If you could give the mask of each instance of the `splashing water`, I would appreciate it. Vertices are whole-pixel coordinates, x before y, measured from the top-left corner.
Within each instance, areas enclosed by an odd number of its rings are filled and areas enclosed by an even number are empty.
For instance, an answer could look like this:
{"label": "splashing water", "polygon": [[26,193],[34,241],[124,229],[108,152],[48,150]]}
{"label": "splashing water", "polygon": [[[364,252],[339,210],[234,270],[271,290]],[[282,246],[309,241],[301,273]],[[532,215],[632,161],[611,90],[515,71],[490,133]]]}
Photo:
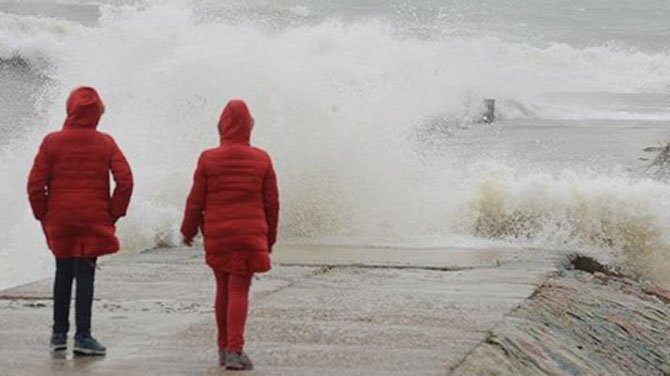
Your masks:
{"label": "splashing water", "polygon": [[[199,151],[217,144],[216,120],[228,97],[242,97],[248,101],[256,119],[254,142],[272,152],[279,172],[282,197],[281,237],[284,242],[302,242],[419,247],[427,246],[488,245],[503,241],[546,248],[585,248],[612,253],[629,272],[669,285],[670,215],[670,186],[624,174],[611,175],[610,170],[585,173],[567,162],[551,168],[546,156],[529,155],[524,162],[492,152],[491,138],[476,138],[463,126],[485,96],[498,98],[500,117],[507,122],[555,119],[555,99],[547,101],[545,93],[632,93],[643,95],[665,95],[670,87],[670,59],[667,51],[647,52],[608,44],[581,48],[560,42],[540,46],[488,36],[457,37],[448,33],[431,38],[404,33],[381,18],[359,19],[351,22],[328,18],[271,29],[250,21],[203,16],[203,10],[182,2],[162,2],[133,6],[103,7],[98,25],[85,26],[75,22],[0,13],[0,55],[0,60],[20,56],[40,78],[30,99],[35,114],[10,123],[16,135],[0,144],[1,197],[5,214],[0,220],[0,288],[45,274],[51,263],[37,224],[33,221],[24,198],[24,180],[40,139],[48,131],[58,129],[64,117],[64,100],[71,87],[84,84],[96,86],[108,108],[99,128],[114,135],[133,166],[137,184],[129,215],[118,226],[125,251],[177,244],[182,208]],[[444,135],[429,134],[437,148],[412,135],[431,115],[446,119]],[[617,111],[580,108],[599,119],[619,116]],[[310,8],[296,5],[291,12],[300,18],[310,18]],[[670,107],[653,107],[662,120]],[[493,126],[483,132],[501,132]]]}

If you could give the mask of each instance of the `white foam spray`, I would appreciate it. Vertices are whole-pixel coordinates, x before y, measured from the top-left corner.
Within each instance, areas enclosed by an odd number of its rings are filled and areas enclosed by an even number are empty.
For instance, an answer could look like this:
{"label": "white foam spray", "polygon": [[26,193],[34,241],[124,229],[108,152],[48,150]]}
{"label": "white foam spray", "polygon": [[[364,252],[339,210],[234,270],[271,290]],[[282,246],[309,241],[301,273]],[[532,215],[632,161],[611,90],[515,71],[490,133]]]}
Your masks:
{"label": "white foam spray", "polygon": [[[45,131],[58,129],[64,117],[63,103],[70,89],[83,84],[96,86],[108,108],[99,128],[114,135],[133,166],[137,184],[128,217],[118,227],[126,252],[162,245],[175,245],[179,241],[178,226],[191,175],[200,150],[218,144],[216,122],[220,111],[230,97],[245,97],[256,119],[254,142],[272,152],[282,184],[282,241],[370,245],[445,246],[481,238],[500,239],[549,247],[590,247],[621,254],[635,272],[660,281],[669,269],[665,256],[670,245],[664,234],[670,231],[669,186],[655,182],[555,171],[533,173],[505,162],[463,160],[458,153],[447,149],[436,158],[419,153],[411,132],[427,117],[440,113],[459,120],[470,115],[482,98],[489,96],[535,108],[531,116],[542,117],[542,108],[533,105],[534,98],[546,92],[665,92],[670,86],[670,60],[665,53],[645,53],[606,46],[577,49],[561,43],[541,48],[489,37],[421,39],[396,33],[392,26],[380,21],[346,23],[332,20],[270,32],[250,23],[201,20],[188,4],[165,2],[152,6],[104,8],[99,25],[90,27],[50,20],[21,18],[22,30],[0,40],[0,57],[20,56],[46,72],[51,80],[37,96],[37,109],[45,121],[5,148],[0,163],[2,208],[0,246],[0,287],[35,278],[48,271],[51,263],[37,224],[30,216],[23,187],[33,153]],[[512,105],[500,109],[506,119],[530,116]],[[0,28],[18,24],[15,18],[0,15]]]}

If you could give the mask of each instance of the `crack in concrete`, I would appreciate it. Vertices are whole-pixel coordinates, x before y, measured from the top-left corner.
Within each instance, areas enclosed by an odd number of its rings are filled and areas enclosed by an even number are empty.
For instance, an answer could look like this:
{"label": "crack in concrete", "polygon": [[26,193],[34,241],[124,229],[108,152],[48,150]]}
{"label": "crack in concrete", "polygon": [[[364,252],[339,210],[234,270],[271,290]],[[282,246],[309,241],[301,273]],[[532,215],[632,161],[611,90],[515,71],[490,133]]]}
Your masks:
{"label": "crack in concrete", "polygon": [[[45,300],[52,301],[54,297],[50,296],[33,296],[13,295],[0,295],[0,301],[38,301]],[[96,298],[92,299],[95,301],[100,301],[100,299]]]}
{"label": "crack in concrete", "polygon": [[276,263],[276,265],[290,267],[315,267],[326,268],[328,272],[332,269],[357,268],[362,269],[380,269],[403,270],[420,270],[446,272],[453,272],[475,270],[494,268],[500,267],[500,265],[466,266],[458,267],[460,266],[452,266],[442,267],[407,265],[393,265],[371,264],[349,263],[351,264],[321,264],[299,263]]}
{"label": "crack in concrete", "polygon": [[280,292],[295,286],[299,283],[306,280],[317,276],[326,274],[330,272],[333,268],[329,266],[325,265],[296,265],[276,264],[274,265],[287,266],[300,266],[318,268],[318,269],[307,275],[303,278],[299,278],[290,280],[284,279],[288,283],[284,286],[280,287],[275,290],[259,293],[257,293],[257,299],[262,299],[266,297]]}
{"label": "crack in concrete", "polygon": [[0,301],[7,301],[24,300],[31,301],[48,300],[52,300],[52,296],[31,296],[9,295],[0,295]]}

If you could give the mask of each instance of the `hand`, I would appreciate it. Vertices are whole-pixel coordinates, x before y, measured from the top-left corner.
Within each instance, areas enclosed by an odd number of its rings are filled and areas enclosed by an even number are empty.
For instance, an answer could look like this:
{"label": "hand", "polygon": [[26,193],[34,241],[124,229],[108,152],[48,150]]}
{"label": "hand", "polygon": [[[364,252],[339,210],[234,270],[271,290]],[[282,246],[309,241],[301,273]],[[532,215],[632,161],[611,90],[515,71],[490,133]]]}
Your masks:
{"label": "hand", "polygon": [[45,210],[43,213],[37,214],[35,213],[34,215],[35,219],[36,219],[41,222],[45,220],[46,214],[47,214]]}
{"label": "hand", "polygon": [[182,243],[188,247],[191,247],[193,244],[193,239],[192,237],[188,237],[184,236],[182,240]]}

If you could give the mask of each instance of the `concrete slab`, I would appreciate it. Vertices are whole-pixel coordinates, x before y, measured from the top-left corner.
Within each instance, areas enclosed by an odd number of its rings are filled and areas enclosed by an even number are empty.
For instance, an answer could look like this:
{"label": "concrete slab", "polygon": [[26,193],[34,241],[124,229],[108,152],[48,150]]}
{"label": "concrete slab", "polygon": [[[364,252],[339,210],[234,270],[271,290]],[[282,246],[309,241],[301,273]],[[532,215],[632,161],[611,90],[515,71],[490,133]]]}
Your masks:
{"label": "concrete slab", "polygon": [[[247,334],[247,349],[257,365],[253,375],[443,375],[456,365],[484,339],[485,334],[528,297],[555,269],[560,255],[530,250],[400,250],[293,246],[276,249],[274,271],[255,278]],[[131,256],[119,256],[106,259],[98,272],[94,310],[94,333],[109,349],[105,359],[72,358],[70,351],[66,358],[54,359],[47,350],[51,321],[51,280],[45,280],[0,292],[0,370],[2,375],[59,375],[208,375],[225,373],[217,365],[213,311],[214,282],[210,270],[202,263],[202,249],[162,249]]]}
{"label": "concrete slab", "polygon": [[298,245],[278,246],[274,255],[275,261],[287,265],[316,265],[361,266],[385,268],[415,268],[435,270],[455,270],[489,266],[496,266],[504,259],[518,253],[518,249],[495,248],[491,249],[438,248],[430,249],[394,248],[381,248],[359,247]]}

